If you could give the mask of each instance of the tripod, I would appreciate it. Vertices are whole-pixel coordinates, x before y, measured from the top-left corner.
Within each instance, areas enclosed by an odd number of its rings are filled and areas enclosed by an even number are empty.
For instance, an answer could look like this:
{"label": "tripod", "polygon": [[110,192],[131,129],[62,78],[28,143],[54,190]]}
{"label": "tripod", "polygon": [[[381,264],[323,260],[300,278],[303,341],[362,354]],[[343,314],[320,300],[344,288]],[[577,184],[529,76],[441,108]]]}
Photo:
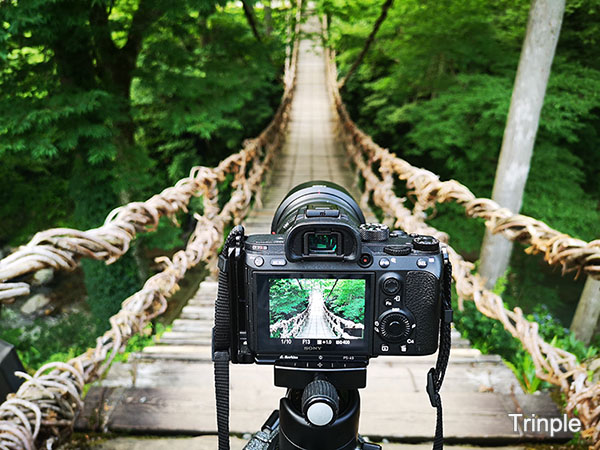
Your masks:
{"label": "tripod", "polygon": [[334,371],[329,372],[305,370],[296,370],[275,366],[275,375],[276,385],[289,388],[287,394],[280,401],[279,410],[273,411],[258,433],[257,432],[243,449],[248,450],[353,450],[357,449],[368,450],[381,450],[379,445],[365,442],[358,434],[360,410],[360,399],[358,387],[364,387],[363,379],[366,375],[366,368],[354,369],[342,372]]}

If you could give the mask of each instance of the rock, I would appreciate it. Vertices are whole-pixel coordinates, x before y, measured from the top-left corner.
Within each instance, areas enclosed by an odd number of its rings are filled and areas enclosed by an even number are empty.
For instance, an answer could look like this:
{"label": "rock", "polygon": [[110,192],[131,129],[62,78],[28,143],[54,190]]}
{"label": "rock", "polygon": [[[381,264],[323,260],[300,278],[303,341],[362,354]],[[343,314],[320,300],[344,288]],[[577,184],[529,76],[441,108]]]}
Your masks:
{"label": "rock", "polygon": [[22,313],[27,315],[32,314],[39,310],[43,308],[51,302],[51,299],[47,296],[43,294],[38,294],[31,297],[21,306],[20,310]]}
{"label": "rock", "polygon": [[35,286],[45,285],[52,281],[54,277],[54,270],[51,268],[45,268],[36,272],[33,276],[32,282],[31,284]]}

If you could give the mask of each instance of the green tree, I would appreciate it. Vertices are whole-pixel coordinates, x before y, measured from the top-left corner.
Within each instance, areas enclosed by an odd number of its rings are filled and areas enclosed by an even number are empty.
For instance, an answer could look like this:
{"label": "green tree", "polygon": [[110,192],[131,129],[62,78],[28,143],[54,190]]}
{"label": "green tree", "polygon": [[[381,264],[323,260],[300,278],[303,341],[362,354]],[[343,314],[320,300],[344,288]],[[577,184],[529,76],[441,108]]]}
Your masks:
{"label": "green tree", "polygon": [[[530,4],[529,0],[490,2],[481,0],[426,2],[407,0],[394,4],[361,65],[345,86],[342,95],[353,119],[380,144],[417,166],[429,168],[445,179],[456,179],[466,185],[478,196],[490,197],[492,185]],[[600,4],[597,0],[568,3],[543,108],[528,181],[525,190],[522,212],[545,221],[552,227],[587,240],[598,238],[600,184],[596,175],[599,161],[600,82],[597,10]],[[340,79],[344,77],[360,51],[379,13],[378,2],[323,0],[320,7],[331,17],[330,44],[335,48]],[[570,294],[556,275],[539,267],[539,260],[515,253],[512,264],[516,267],[510,273],[511,288],[506,297],[529,310],[540,298],[540,292],[524,281],[527,273],[540,273],[543,285],[554,293],[545,301],[566,324],[581,287],[568,278]],[[432,223],[450,234],[453,245],[473,260],[477,259],[484,228],[480,221],[465,218],[461,206],[439,205]],[[398,193],[405,194],[404,186],[397,185]]]}
{"label": "green tree", "polygon": [[310,293],[310,288],[304,285],[305,280],[283,278],[279,279],[269,279],[269,301],[270,323],[272,325],[280,321],[289,319],[305,310],[308,306],[308,301]]}
{"label": "green tree", "polygon": [[[344,279],[336,281],[335,286],[331,283],[331,287],[325,291],[326,305],[334,314],[340,317],[354,322],[360,324],[364,324],[365,296],[365,280],[355,279]],[[334,280],[326,280],[331,282]]]}
{"label": "green tree", "polygon": [[[56,1],[28,0],[0,4],[0,147],[3,177],[0,181],[0,190],[7,200],[0,216],[10,219],[1,227],[0,246],[26,241],[33,231],[63,224],[85,229],[99,226],[110,210],[131,200],[141,199],[188,172],[193,164],[218,161],[263,127],[276,107],[281,88],[280,79],[283,57],[284,10],[272,15],[276,30],[265,43],[254,42],[243,52],[252,35],[240,8],[224,7],[225,1],[215,0],[60,0]],[[144,268],[141,251],[134,247],[133,254],[108,267],[93,261],[84,262],[89,302],[103,320],[118,309],[120,302],[140,286],[140,268]]]}

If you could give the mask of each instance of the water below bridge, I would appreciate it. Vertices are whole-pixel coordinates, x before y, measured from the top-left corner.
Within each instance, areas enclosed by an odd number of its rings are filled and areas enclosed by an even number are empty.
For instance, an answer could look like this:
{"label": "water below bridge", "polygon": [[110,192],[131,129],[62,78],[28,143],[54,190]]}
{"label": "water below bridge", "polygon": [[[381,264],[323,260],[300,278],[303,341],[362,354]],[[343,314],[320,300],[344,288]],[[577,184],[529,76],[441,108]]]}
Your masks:
{"label": "water below bridge", "polygon": [[[167,332],[154,345],[132,355],[127,363],[115,363],[105,379],[91,388],[86,398],[85,409],[77,424],[78,429],[87,432],[95,430],[129,434],[193,436],[216,433],[216,427],[210,342],[216,282],[206,279],[173,324],[172,331]],[[254,209],[245,223],[248,233],[268,232],[275,208],[289,189],[299,183],[313,179],[329,180],[345,186],[358,199],[360,195],[345,153],[335,138],[335,115],[326,89],[324,56],[318,39],[305,38],[300,45],[297,89],[293,103],[287,141],[276,161],[266,185],[262,207]],[[540,438],[514,429],[508,413],[518,413],[557,416],[558,410],[547,394],[524,395],[515,377],[497,355],[483,355],[453,331],[453,349],[442,393],[445,410],[445,435],[454,442],[481,445],[505,445],[515,448],[519,442]],[[430,405],[425,391],[426,373],[435,363],[435,355],[427,357],[382,357],[371,360],[368,370],[368,387],[361,391],[361,434],[381,439],[417,442],[432,440],[435,424],[435,411]],[[231,432],[241,434],[256,432],[286,392],[273,386],[273,369],[269,366],[231,366]],[[97,445],[106,449],[137,448],[147,450],[166,448],[216,448],[214,435],[187,439],[157,438],[153,440],[123,437]],[[304,331],[307,335],[324,332],[316,313]],[[318,21],[313,16],[304,26],[306,31],[318,31]],[[236,438],[233,448],[241,448],[244,441]],[[400,448],[396,445],[385,444],[384,449]],[[415,449],[431,447],[415,445]]]}

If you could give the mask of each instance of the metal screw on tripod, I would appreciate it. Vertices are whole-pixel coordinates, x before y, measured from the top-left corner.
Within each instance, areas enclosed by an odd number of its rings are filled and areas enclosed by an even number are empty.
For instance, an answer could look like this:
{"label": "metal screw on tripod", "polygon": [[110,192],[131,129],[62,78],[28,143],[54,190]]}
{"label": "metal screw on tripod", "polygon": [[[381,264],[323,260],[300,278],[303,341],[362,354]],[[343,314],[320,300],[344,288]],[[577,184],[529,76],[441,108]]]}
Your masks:
{"label": "metal screw on tripod", "polygon": [[335,388],[332,384],[325,380],[315,380],[308,384],[303,391],[302,400],[302,411],[307,421],[314,426],[326,426],[330,424],[336,419],[339,408],[339,397]]}

